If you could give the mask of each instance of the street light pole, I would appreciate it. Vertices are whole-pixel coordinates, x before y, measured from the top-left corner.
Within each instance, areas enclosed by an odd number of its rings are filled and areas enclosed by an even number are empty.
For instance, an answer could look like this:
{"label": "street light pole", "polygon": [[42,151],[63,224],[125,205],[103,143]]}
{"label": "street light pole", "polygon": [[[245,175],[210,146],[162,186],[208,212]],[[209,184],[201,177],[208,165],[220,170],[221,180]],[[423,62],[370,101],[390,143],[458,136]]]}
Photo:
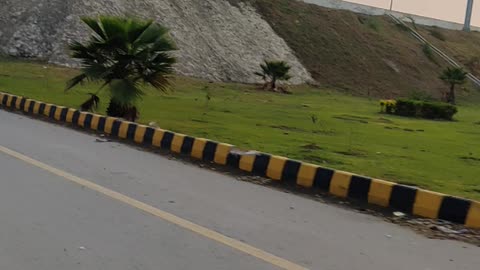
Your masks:
{"label": "street light pole", "polygon": [[465,18],[464,31],[470,31],[471,27],[471,20],[473,9],[474,0],[468,0],[467,7],[466,16]]}

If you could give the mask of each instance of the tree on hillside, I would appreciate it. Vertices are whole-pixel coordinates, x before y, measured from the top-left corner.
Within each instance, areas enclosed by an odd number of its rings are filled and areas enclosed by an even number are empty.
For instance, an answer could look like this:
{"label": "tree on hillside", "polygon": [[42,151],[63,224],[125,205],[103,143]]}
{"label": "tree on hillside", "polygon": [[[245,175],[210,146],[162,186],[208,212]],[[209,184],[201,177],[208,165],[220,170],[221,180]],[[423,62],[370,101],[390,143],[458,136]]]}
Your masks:
{"label": "tree on hillside", "polygon": [[440,78],[450,86],[450,90],[446,95],[446,102],[450,103],[451,104],[455,104],[456,102],[456,98],[455,89],[456,85],[462,85],[466,82],[467,76],[468,73],[466,72],[461,68],[452,68],[448,67],[448,68],[444,70]]}
{"label": "tree on hillside", "polygon": [[[93,18],[82,18],[82,21],[94,32],[88,42],[84,44],[77,41],[70,43],[69,47],[72,52],[72,58],[80,60],[82,73],[67,82],[66,91],[85,81],[98,81],[103,84],[99,91],[107,87],[110,92],[110,101],[107,111],[107,115],[115,117],[121,117],[134,122],[138,116],[137,108],[133,105],[144,93],[140,87],[150,85],[164,92],[169,84],[169,75],[173,73],[173,65],[176,61],[171,52],[176,49],[174,42],[170,39],[167,29],[150,20],[146,21],[129,18],[102,16],[97,19]],[[97,102],[87,102],[83,104],[94,104],[100,102],[95,93],[90,100],[94,98]],[[92,109],[85,106],[87,110]]]}
{"label": "tree on hillside", "polygon": [[267,61],[266,59],[264,63],[260,64],[261,70],[260,72],[255,72],[256,75],[262,78],[265,82],[265,88],[269,87],[269,90],[273,91],[277,91],[277,81],[288,81],[291,77],[289,73],[291,67],[284,61]]}

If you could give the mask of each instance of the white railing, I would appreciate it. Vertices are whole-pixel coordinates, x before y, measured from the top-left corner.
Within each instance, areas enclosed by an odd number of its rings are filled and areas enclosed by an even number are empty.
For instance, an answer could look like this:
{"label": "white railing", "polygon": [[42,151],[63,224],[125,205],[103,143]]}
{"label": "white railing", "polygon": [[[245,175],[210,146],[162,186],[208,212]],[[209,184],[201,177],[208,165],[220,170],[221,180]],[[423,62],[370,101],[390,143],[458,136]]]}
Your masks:
{"label": "white railing", "polygon": [[[392,14],[388,13],[387,16],[388,16],[396,23],[402,25],[407,28],[414,37],[421,42],[421,43],[426,44],[431,47],[433,51],[443,59],[449,64],[454,67],[461,68],[465,68],[458,63],[442,51],[436,47],[427,40],[420,34],[409,26],[402,20],[398,18]],[[469,80],[473,82],[475,86],[480,88],[480,79],[468,72],[467,76]]]}

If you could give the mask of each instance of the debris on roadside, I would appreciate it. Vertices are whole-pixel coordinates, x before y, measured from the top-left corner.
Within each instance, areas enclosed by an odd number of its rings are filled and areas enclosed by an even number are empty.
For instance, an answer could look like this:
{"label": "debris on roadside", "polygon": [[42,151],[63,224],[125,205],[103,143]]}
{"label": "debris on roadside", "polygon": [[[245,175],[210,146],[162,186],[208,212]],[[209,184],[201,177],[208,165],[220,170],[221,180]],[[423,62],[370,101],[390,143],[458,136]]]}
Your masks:
{"label": "debris on roadside", "polygon": [[421,234],[427,237],[432,239],[453,240],[460,241],[472,244],[480,247],[480,230],[471,229],[467,228],[463,225],[450,222],[442,220],[436,220],[424,218],[407,217],[405,218],[400,218],[394,217],[386,218],[387,221],[394,223],[399,225],[408,227]]}

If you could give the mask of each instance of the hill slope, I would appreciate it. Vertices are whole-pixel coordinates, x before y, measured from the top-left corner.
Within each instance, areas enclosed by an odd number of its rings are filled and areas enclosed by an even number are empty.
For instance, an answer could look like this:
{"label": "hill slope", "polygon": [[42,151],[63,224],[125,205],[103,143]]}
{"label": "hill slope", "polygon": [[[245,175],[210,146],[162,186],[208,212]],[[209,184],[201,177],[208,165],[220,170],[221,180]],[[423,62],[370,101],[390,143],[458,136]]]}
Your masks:
{"label": "hill slope", "polygon": [[[438,77],[446,64],[439,59],[430,59],[425,53],[421,44],[416,41],[408,32],[396,25],[388,18],[381,16],[366,16],[347,11],[330,9],[294,0],[228,0],[234,2],[247,1],[254,5],[262,16],[270,23],[272,27],[288,44],[311,73],[314,79],[322,86],[340,89],[356,94],[377,96],[385,98],[410,95],[410,93],[418,91],[426,92],[435,97],[439,97],[445,89],[445,85]],[[479,58],[474,57],[476,52],[480,52],[480,34],[434,29],[447,36],[448,40],[443,45],[443,49],[465,64]],[[433,41],[438,41],[428,33],[433,29],[425,27],[420,27],[420,31]]]}
{"label": "hill slope", "polygon": [[294,82],[299,83],[310,80],[310,76],[294,55],[288,46],[272,29],[250,5],[233,6],[225,0],[112,0],[3,0],[0,9],[0,51],[11,55],[42,58],[58,63],[71,63],[65,48],[69,41],[80,37],[87,38],[88,32],[81,23],[79,18],[84,15],[109,14],[130,14],[136,16],[156,19],[171,29],[174,38],[180,50],[178,54],[179,62],[176,69],[183,75],[198,77],[214,80],[253,82],[258,81],[253,73],[264,58],[272,58],[285,59],[293,66]]}

